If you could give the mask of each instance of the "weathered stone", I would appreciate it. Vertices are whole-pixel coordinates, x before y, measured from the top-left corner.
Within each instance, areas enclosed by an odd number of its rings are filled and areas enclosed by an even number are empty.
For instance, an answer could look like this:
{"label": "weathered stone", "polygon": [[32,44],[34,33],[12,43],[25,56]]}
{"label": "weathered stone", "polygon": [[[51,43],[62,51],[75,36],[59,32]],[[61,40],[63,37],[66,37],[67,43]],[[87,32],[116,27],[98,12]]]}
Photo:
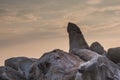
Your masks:
{"label": "weathered stone", "polygon": [[86,41],[85,40],[83,35],[81,31],[77,25],[72,23],[68,23],[67,31],[69,35],[69,43],[70,47],[69,51],[70,51],[75,48],[82,49],[88,49],[89,47]]}
{"label": "weathered stone", "polygon": [[27,58],[28,57],[11,57],[13,58],[6,59],[5,62],[5,66],[8,66],[16,70],[18,70],[18,66],[17,66],[19,62]]}
{"label": "weathered stone", "polygon": [[5,67],[1,66],[0,69],[0,80],[26,80],[24,76],[20,74],[21,73],[7,66],[3,66]]}
{"label": "weathered stone", "polygon": [[117,48],[112,48],[108,49],[107,55],[106,56],[112,61],[117,64],[118,63],[120,63],[120,47],[115,47]]}
{"label": "weathered stone", "polygon": [[117,63],[118,66],[120,66],[120,63]]}
{"label": "weathered stone", "polygon": [[8,66],[18,71],[24,76],[27,78],[25,79],[28,79],[29,73],[32,65],[36,60],[36,59],[24,57],[15,57],[13,58],[12,58],[5,60],[5,66]]}
{"label": "weathered stone", "polygon": [[58,50],[55,50],[51,52],[45,53],[38,61],[38,67],[42,72],[46,78],[46,80],[70,80],[70,79],[75,77],[76,72],[78,68],[78,65],[84,62],[78,57],[72,54],[69,54],[60,50],[56,49]]}
{"label": "weathered stone", "polygon": [[76,79],[74,80],[120,80],[120,71],[119,66],[112,62],[107,58],[104,56],[98,56],[96,57],[95,57],[89,61],[82,64],[80,64],[77,75],[76,74]]}
{"label": "weathered stone", "polygon": [[94,51],[101,55],[105,54],[107,52],[103,49],[105,48],[98,42],[93,42],[90,47],[90,50]]}
{"label": "weathered stone", "polygon": [[44,74],[40,68],[39,70],[38,63],[39,62],[34,62],[31,67],[29,73],[28,80],[47,80]]}

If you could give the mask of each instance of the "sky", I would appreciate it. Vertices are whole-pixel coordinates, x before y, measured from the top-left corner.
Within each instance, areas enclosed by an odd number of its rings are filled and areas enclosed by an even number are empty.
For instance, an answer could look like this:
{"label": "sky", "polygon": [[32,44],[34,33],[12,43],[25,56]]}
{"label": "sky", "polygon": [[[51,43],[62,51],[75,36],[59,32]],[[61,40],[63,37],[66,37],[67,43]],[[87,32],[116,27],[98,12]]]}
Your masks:
{"label": "sky", "polygon": [[54,49],[61,49],[68,52],[69,48],[69,44],[68,35],[66,30],[68,22],[72,22],[78,25],[82,31],[85,37],[85,38],[89,45],[93,42],[97,41],[101,43],[104,47],[106,50],[113,47],[119,47],[120,45],[120,0],[0,0],[0,65],[4,65],[4,60],[8,58],[22,56],[38,58],[40,58],[41,55]]}

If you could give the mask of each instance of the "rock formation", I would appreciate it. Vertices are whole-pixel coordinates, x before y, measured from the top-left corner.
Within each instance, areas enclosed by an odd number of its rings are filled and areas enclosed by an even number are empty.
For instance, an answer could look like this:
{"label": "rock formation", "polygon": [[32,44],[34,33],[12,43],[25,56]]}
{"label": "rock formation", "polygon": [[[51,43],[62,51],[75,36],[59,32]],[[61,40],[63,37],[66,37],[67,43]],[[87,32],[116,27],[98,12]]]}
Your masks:
{"label": "rock formation", "polygon": [[58,49],[57,50],[53,50],[52,52],[45,53],[38,61],[38,66],[39,68],[42,72],[46,78],[46,80],[70,80],[74,79],[73,80],[75,79],[75,75],[77,72],[77,71],[79,64],[83,63],[83,60],[82,60],[78,57],[72,54],[69,54],[65,52]]}
{"label": "rock formation", "polygon": [[38,59],[23,57],[15,57],[5,60],[5,66],[1,66],[0,69],[0,80],[120,80],[120,48],[113,48],[109,49],[106,56],[101,55],[105,53],[107,53],[106,52],[102,46],[97,42],[95,42],[89,47],[87,43],[84,38],[83,34],[82,33],[77,25],[73,23],[69,23],[68,26],[67,30],[69,35],[69,42],[70,46],[69,53],[63,51],[59,49],[56,49],[52,51],[45,53]]}
{"label": "rock formation", "polygon": [[105,48],[98,42],[93,42],[90,47],[90,50],[94,51],[101,55],[105,54],[107,52],[103,49]]}
{"label": "rock formation", "polygon": [[99,56],[93,58],[87,62],[84,63],[79,66],[78,73],[76,75],[76,79],[74,80],[120,80],[120,73],[119,66],[112,62],[107,58],[104,56],[99,55]]}
{"label": "rock formation", "polygon": [[41,69],[40,69],[38,65],[39,65],[38,62],[40,61],[35,61],[37,62],[34,62],[31,66],[29,74],[28,80],[47,80],[44,74]]}
{"label": "rock formation", "polygon": [[120,63],[120,47],[115,47],[117,48],[112,48],[108,49],[107,55],[106,55],[109,59],[117,64]]}
{"label": "rock formation", "polygon": [[67,30],[69,37],[69,43],[70,47],[69,51],[70,51],[75,48],[84,49],[88,49],[89,47],[86,41],[85,40],[83,35],[81,31],[77,25],[73,23],[68,23],[68,27]]}
{"label": "rock formation", "polygon": [[24,76],[20,74],[21,73],[7,66],[1,66],[0,69],[0,80],[26,80]]}
{"label": "rock formation", "polygon": [[12,58],[5,60],[5,66],[8,66],[14,69],[19,72],[27,79],[28,79],[30,70],[31,69],[31,65],[38,59],[32,59],[34,58],[30,59],[32,58],[22,57],[16,57]]}

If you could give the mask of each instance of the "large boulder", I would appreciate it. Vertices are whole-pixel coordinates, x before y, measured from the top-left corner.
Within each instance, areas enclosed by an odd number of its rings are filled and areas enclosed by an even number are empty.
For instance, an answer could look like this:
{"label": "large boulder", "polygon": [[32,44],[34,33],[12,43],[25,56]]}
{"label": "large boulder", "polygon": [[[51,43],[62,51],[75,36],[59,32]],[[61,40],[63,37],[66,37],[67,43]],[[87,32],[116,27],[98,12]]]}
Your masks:
{"label": "large boulder", "polygon": [[7,66],[0,66],[0,80],[26,80],[24,76],[20,74],[21,73]]}
{"label": "large boulder", "polygon": [[105,48],[98,42],[93,42],[90,47],[90,50],[94,51],[101,55],[103,55],[107,52],[103,49]]}
{"label": "large boulder", "polygon": [[119,66],[114,63],[111,61],[105,56],[100,55],[97,53],[93,51],[86,49],[74,49],[73,48],[72,53],[78,56],[85,61],[87,61],[79,65],[79,67],[78,71],[76,75],[76,79],[74,80],[120,80],[120,71]]}
{"label": "large boulder", "polygon": [[68,23],[67,31],[69,36],[69,43],[70,47],[69,51],[70,51],[75,48],[84,49],[88,49],[89,47],[85,39],[84,38],[84,37],[81,31],[77,25],[73,23]]}
{"label": "large boulder", "polygon": [[104,56],[99,56],[95,57],[89,61],[84,63],[79,66],[78,73],[76,75],[76,79],[74,80],[120,80],[120,71],[119,66],[114,63]]}
{"label": "large boulder", "polygon": [[117,48],[112,48],[108,49],[107,55],[106,56],[112,61],[117,64],[120,63],[120,47],[115,47]]}
{"label": "large boulder", "polygon": [[[37,65],[34,65],[31,71],[31,74],[36,70],[37,70],[41,73],[36,72],[38,73],[33,73],[36,74],[36,77],[35,75],[33,79],[32,74],[31,77],[32,79],[30,80],[74,80],[79,64],[83,63],[83,60],[82,60],[78,57],[72,54],[69,54],[61,50],[57,49],[55,50],[54,50],[50,52],[46,53],[37,61]],[[44,79],[39,79],[41,78],[42,78]],[[40,75],[37,74],[42,74]],[[36,79],[37,77],[38,79]]]}
{"label": "large boulder", "polygon": [[28,79],[30,70],[33,63],[37,61],[37,59],[24,57],[15,57],[5,60],[5,66],[8,66],[18,71],[24,76],[27,78],[25,79]]}

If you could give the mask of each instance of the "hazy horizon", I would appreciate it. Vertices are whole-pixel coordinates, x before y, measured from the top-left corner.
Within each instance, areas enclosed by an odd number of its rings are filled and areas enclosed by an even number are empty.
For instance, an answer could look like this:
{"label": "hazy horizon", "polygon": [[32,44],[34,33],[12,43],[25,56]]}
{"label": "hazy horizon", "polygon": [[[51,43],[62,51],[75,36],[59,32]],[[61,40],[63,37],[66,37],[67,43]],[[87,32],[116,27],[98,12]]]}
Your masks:
{"label": "hazy horizon", "polygon": [[68,22],[72,22],[78,25],[81,29],[85,37],[85,38],[89,45],[93,42],[97,41],[101,43],[107,51],[108,48],[115,47],[119,47],[120,45],[119,40],[120,42],[120,35],[119,37],[120,31],[120,0],[73,0],[22,0],[0,0],[0,52],[0,65],[3,65],[5,59],[12,57],[21,56],[32,57],[39,58],[43,53],[48,52],[54,49],[61,49],[65,51],[68,51],[69,47],[68,35],[66,30]]}

